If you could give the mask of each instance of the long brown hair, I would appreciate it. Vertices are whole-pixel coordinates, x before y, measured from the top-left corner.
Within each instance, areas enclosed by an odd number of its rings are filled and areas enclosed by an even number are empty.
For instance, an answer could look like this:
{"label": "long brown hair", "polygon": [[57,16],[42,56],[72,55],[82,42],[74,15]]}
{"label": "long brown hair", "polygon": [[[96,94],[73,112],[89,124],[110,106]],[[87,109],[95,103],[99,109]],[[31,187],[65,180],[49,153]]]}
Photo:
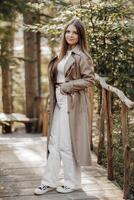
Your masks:
{"label": "long brown hair", "polygon": [[57,75],[57,65],[63,58],[66,54],[68,49],[68,45],[69,46],[65,38],[66,31],[68,27],[68,26],[73,25],[74,25],[77,31],[78,35],[78,44],[80,48],[84,53],[88,54],[87,51],[87,42],[85,29],[83,23],[78,19],[74,19],[72,20],[68,23],[64,29],[63,33],[63,37],[62,38],[60,52],[57,60],[54,64],[53,66],[52,73],[53,80],[55,80]]}

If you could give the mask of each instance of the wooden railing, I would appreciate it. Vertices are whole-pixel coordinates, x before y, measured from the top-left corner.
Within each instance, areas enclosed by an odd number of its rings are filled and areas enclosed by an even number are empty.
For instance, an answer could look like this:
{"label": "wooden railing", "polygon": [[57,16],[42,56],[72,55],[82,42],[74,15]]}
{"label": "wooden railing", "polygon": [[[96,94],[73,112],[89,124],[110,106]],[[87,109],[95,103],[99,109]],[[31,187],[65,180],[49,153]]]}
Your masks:
{"label": "wooden railing", "polygon": [[[102,150],[104,147],[105,130],[105,126],[104,122],[106,121],[106,129],[107,135],[106,133],[107,149],[107,161],[108,179],[113,181],[114,177],[113,158],[113,141],[112,137],[113,133],[113,117],[111,109],[111,93],[112,93],[116,94],[118,98],[121,103],[121,125],[122,139],[124,162],[124,183],[123,187],[124,195],[124,199],[128,199],[130,187],[130,173],[131,155],[132,150],[129,144],[128,131],[128,110],[130,109],[134,109],[134,102],[127,98],[122,91],[106,83],[104,78],[99,77],[96,73],[95,75],[96,81],[100,84],[102,93],[101,107],[100,112],[99,140],[98,147],[98,164],[102,164]],[[93,143],[92,141],[91,144]]]}

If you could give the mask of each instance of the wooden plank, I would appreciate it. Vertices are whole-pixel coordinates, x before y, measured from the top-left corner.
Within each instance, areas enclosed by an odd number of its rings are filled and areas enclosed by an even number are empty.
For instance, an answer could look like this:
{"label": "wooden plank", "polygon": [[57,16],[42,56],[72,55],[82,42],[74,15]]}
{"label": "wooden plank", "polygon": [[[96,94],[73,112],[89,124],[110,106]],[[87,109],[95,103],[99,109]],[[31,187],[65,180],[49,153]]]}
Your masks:
{"label": "wooden plank", "polygon": [[10,122],[12,120],[7,116],[10,114],[0,113],[0,122]]}
{"label": "wooden plank", "polygon": [[1,123],[4,122],[2,123],[7,122],[23,122],[21,123],[32,122],[37,121],[37,118],[28,118],[26,115],[18,113],[4,114],[6,113],[0,113],[0,121]]}
{"label": "wooden plank", "polygon": [[75,193],[69,194],[60,194],[54,193],[56,194],[51,194],[51,192],[48,194],[47,194],[40,196],[31,195],[25,196],[9,197],[2,198],[2,200],[25,200],[23,199],[28,200],[100,200],[100,198],[98,198],[95,196],[91,195],[89,196],[84,193],[85,192],[76,194]]}
{"label": "wooden plank", "polygon": [[[2,155],[0,161],[0,166],[2,162],[2,168],[0,168],[0,176],[1,174],[0,184],[2,189],[0,191],[0,197],[3,200],[40,200],[99,200],[111,200],[110,198],[118,200],[122,193],[123,192],[107,179],[106,174],[107,176],[106,170],[98,165],[96,161],[97,161],[95,154],[92,154],[93,160],[93,166],[87,167],[82,167],[82,186],[83,190],[80,190],[66,195],[58,194],[57,192],[53,191],[44,195],[40,196],[40,197],[33,195],[34,189],[40,184],[42,175],[44,172],[44,165],[46,161],[46,157],[42,158],[45,155],[44,148],[46,145],[46,140],[43,138],[31,136],[35,138],[29,140],[29,142],[25,142],[30,138],[18,138],[18,140],[11,136],[7,143],[6,136],[5,138],[4,149],[1,148],[0,154]],[[61,171],[59,178],[59,184],[63,184],[63,171]],[[5,145],[9,146],[8,142],[11,142],[11,145],[9,149],[5,151]],[[33,158],[31,159],[30,153],[32,148],[33,155],[32,153]],[[17,162],[11,162],[16,160],[16,155],[17,157]],[[40,157],[37,160],[37,154]],[[23,148],[21,148],[23,143]],[[36,155],[34,158],[34,154]],[[19,142],[22,141],[22,143]]]}
{"label": "wooden plank", "polygon": [[99,198],[100,199],[110,200],[108,199],[111,198],[112,200],[116,199],[115,200],[119,198],[121,199],[119,200],[123,200],[122,193],[121,194],[120,190],[107,190],[109,189],[105,190],[102,189],[98,190],[86,191],[86,194],[89,195],[95,196]]}

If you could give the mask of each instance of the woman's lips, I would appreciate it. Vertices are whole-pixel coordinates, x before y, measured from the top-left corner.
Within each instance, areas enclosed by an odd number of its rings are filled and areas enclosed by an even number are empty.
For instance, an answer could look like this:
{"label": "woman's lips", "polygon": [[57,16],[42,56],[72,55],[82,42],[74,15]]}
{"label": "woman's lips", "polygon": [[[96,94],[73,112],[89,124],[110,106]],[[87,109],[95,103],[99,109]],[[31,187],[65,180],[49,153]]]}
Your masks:
{"label": "woman's lips", "polygon": [[69,41],[74,41],[74,39],[66,39]]}

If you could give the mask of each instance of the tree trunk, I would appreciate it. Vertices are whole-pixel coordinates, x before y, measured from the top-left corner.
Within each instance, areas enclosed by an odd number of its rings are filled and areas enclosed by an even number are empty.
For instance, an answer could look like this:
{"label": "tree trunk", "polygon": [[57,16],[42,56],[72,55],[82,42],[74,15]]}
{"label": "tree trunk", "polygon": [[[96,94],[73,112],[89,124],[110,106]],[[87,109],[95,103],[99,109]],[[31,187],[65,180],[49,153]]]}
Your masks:
{"label": "tree trunk", "polygon": [[[24,31],[24,47],[25,65],[25,82],[26,100],[26,113],[27,117],[31,118],[38,117],[38,112],[35,106],[36,97],[40,96],[39,95],[40,87],[39,81],[40,77],[40,72],[38,68],[38,63],[40,52],[39,48],[40,48],[39,44],[39,40],[37,36],[37,33],[29,31]],[[34,13],[30,13],[30,12],[24,15],[24,23],[27,24],[33,24],[36,22],[37,18],[37,17]],[[26,125],[27,132],[31,132],[35,131],[32,129],[35,127],[35,123],[33,127],[31,125],[30,123]],[[33,1],[29,1],[32,2],[33,4]]]}
{"label": "tree trunk", "polygon": [[[7,32],[1,42],[1,56],[3,57],[3,61],[1,65],[2,70],[2,93],[3,111],[4,113],[9,114],[13,112],[13,107],[12,90],[12,72],[10,67],[11,63],[11,61],[13,54],[13,47],[14,39],[14,35],[9,29],[10,33],[9,35]],[[11,127],[11,123],[3,125],[2,132],[5,133],[10,133],[12,132]],[[12,24],[9,28],[10,29],[12,28]]]}
{"label": "tree trunk", "polygon": [[37,32],[37,57],[38,71],[38,83],[39,93],[39,97],[41,94],[41,50],[40,45],[41,33],[39,32]]}

